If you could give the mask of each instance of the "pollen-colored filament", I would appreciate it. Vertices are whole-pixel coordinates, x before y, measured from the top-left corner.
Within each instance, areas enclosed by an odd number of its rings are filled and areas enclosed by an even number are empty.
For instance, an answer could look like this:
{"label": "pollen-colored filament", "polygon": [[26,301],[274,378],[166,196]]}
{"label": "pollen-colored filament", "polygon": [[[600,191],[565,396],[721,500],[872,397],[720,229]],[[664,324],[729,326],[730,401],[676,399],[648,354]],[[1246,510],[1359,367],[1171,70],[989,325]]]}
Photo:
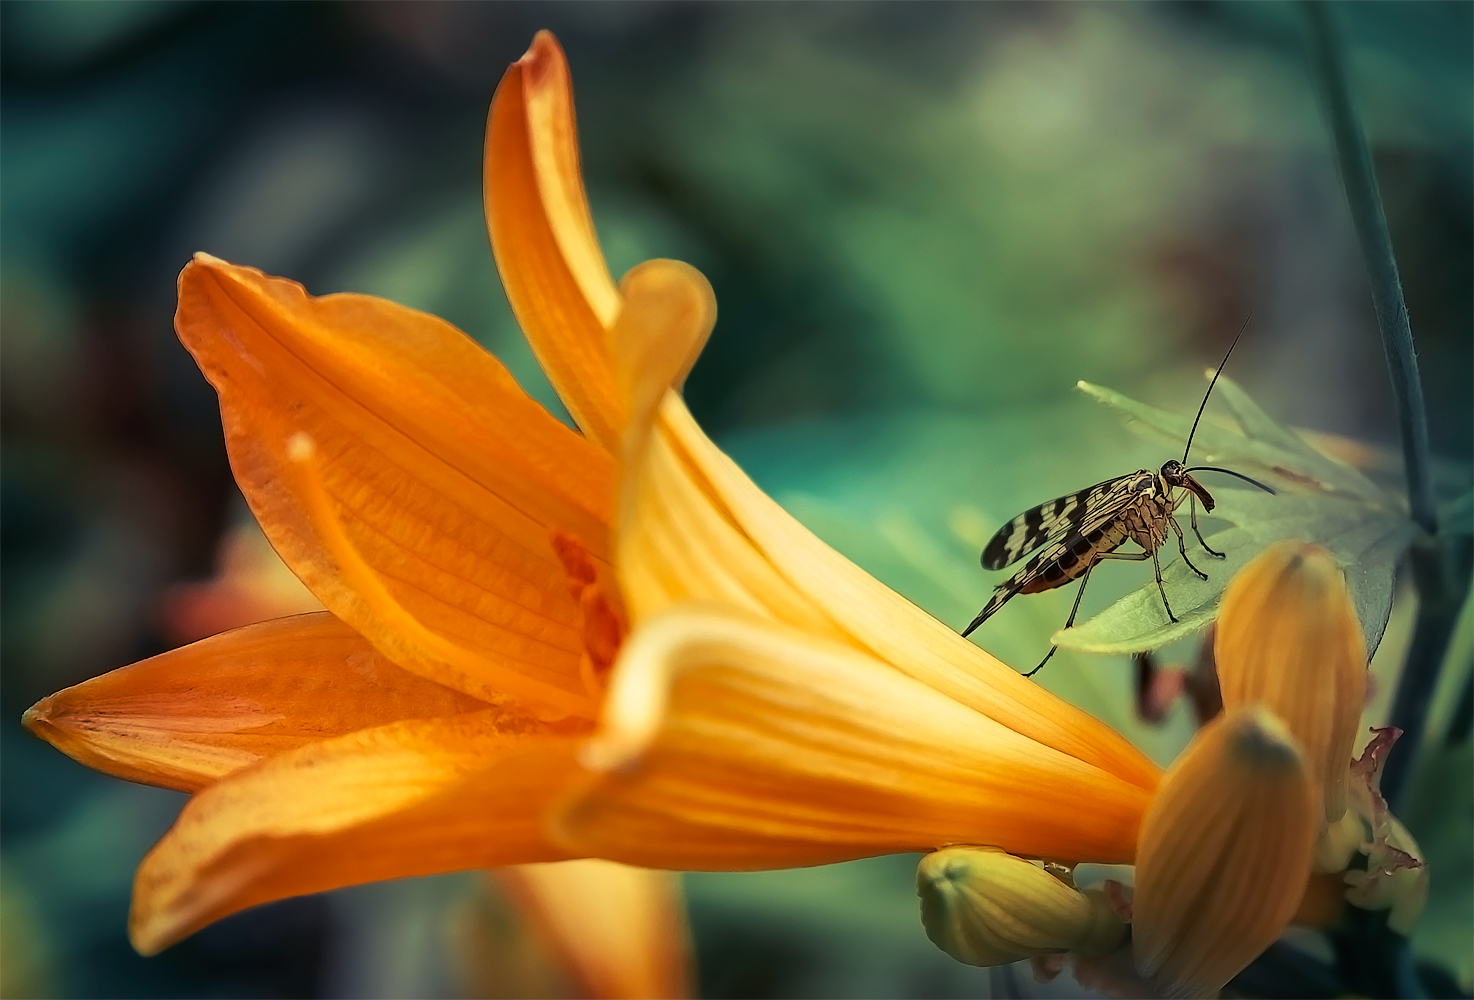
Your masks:
{"label": "pollen-colored filament", "polygon": [[591,718],[595,713],[591,702],[573,693],[504,667],[430,630],[403,607],[388,590],[382,580],[353,545],[332,507],[322,484],[314,440],[304,432],[297,432],[288,439],[285,452],[296,480],[297,492],[320,541],[350,587],[392,631],[468,678],[483,679],[494,674],[497,689],[558,710],[553,716],[572,714]]}

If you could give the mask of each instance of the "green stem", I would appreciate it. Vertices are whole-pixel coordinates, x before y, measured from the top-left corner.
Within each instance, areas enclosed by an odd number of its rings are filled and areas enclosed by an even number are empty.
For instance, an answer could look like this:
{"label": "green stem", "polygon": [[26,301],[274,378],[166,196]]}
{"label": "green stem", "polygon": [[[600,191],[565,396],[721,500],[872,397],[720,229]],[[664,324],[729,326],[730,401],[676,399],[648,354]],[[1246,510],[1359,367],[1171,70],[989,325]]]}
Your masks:
{"label": "green stem", "polygon": [[1437,532],[1437,512],[1430,470],[1428,436],[1423,392],[1398,270],[1366,138],[1352,105],[1340,48],[1328,3],[1305,0],[1301,5],[1308,23],[1313,61],[1325,96],[1349,205],[1368,270],[1374,304],[1397,407],[1412,518],[1431,536]]}
{"label": "green stem", "polygon": [[1391,711],[1390,724],[1404,731],[1403,744],[1388,757],[1381,779],[1381,791],[1394,812],[1401,807],[1410,789],[1412,769],[1422,742],[1422,734],[1445,658],[1460,615],[1470,576],[1470,554],[1467,536],[1438,539],[1419,539],[1410,552],[1413,577],[1419,596],[1419,608]]}
{"label": "green stem", "polygon": [[1399,418],[1411,517],[1428,534],[1413,545],[1412,560],[1420,607],[1393,706],[1391,723],[1404,731],[1403,750],[1390,756],[1382,777],[1382,791],[1395,810],[1409,783],[1408,779],[1468,576],[1450,540],[1438,538],[1436,504],[1431,475],[1425,405],[1399,274],[1365,134],[1352,105],[1340,47],[1329,3],[1301,0],[1309,31],[1312,59],[1324,93],[1348,202],[1363,252]]}

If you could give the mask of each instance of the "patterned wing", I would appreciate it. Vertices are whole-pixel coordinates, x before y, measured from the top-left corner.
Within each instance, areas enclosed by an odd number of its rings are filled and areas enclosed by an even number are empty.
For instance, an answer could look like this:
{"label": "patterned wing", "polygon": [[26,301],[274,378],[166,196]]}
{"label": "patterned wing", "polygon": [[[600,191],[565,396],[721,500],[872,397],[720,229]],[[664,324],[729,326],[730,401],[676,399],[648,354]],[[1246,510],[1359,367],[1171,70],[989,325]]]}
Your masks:
{"label": "patterned wing", "polygon": [[1072,533],[1090,530],[1112,516],[1130,502],[1134,495],[1133,487],[1142,473],[1137,472],[1100,483],[1044,503],[1017,516],[1001,528],[992,538],[982,553],[981,564],[985,569],[994,570],[1003,568],[1050,541],[1061,539]]}

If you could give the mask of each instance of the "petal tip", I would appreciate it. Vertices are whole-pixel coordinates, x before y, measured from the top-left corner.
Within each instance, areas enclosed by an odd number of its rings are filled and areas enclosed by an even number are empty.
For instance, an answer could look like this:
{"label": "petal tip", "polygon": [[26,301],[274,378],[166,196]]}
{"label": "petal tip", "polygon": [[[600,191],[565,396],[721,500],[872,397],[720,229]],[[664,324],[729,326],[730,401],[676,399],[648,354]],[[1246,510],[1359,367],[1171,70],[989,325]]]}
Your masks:
{"label": "petal tip", "polygon": [[223,269],[231,266],[227,261],[203,251],[196,251],[185,268],[195,265],[216,269]]}
{"label": "petal tip", "polygon": [[50,742],[47,733],[52,724],[50,716],[54,703],[54,696],[48,696],[26,710],[21,717],[22,726],[33,735]]}
{"label": "petal tip", "polygon": [[542,85],[557,67],[566,67],[566,58],[558,41],[551,31],[544,29],[537,32],[529,48],[517,63],[526,69],[528,82],[534,86]]}
{"label": "petal tip", "polygon": [[145,918],[140,915],[135,902],[134,910],[130,911],[128,926],[128,936],[130,944],[139,955],[146,958],[152,957],[163,951],[177,940],[177,936],[172,936],[160,929],[158,920]]}

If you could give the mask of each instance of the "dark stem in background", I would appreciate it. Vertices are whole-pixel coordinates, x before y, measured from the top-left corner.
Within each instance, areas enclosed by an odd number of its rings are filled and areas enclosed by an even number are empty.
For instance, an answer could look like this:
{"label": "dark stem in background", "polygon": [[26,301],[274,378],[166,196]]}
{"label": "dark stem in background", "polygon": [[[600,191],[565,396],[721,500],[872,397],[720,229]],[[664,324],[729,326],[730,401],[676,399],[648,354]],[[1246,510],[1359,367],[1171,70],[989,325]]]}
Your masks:
{"label": "dark stem in background", "polygon": [[1427,714],[1469,579],[1468,547],[1438,536],[1435,498],[1432,485],[1423,394],[1396,262],[1365,136],[1352,105],[1330,3],[1303,1],[1301,5],[1309,30],[1312,59],[1323,92],[1337,149],[1343,182],[1368,271],[1372,295],[1397,405],[1412,518],[1427,532],[1413,544],[1410,556],[1419,599],[1418,615],[1392,709],[1391,724],[1404,731],[1401,751],[1390,755],[1382,777],[1381,791],[1395,810],[1406,789],[1408,776],[1421,742]]}
{"label": "dark stem in background", "polygon": [[1372,296],[1397,407],[1412,518],[1431,536],[1437,533],[1437,514],[1430,469],[1428,437],[1424,399],[1401,283],[1370,154],[1360,122],[1353,109],[1336,31],[1332,22],[1330,4],[1308,1],[1301,4],[1309,26],[1312,56],[1326,102],[1349,205],[1368,271]]}
{"label": "dark stem in background", "polygon": [[[1404,731],[1401,751],[1390,754],[1381,778],[1381,791],[1395,811],[1409,786],[1408,777],[1422,739],[1428,711],[1468,583],[1470,562],[1468,541],[1438,536],[1436,505],[1431,476],[1425,406],[1400,279],[1366,138],[1353,108],[1330,4],[1302,0],[1301,8],[1308,26],[1312,62],[1321,86],[1337,150],[1343,182],[1369,276],[1372,296],[1397,406],[1411,515],[1425,534],[1413,543],[1410,556],[1419,602],[1416,622],[1394,701],[1391,724]],[[1365,996],[1419,997],[1429,995],[1415,970],[1407,940],[1387,927],[1387,914],[1349,907],[1331,937],[1336,953],[1335,970],[1347,992]]]}

